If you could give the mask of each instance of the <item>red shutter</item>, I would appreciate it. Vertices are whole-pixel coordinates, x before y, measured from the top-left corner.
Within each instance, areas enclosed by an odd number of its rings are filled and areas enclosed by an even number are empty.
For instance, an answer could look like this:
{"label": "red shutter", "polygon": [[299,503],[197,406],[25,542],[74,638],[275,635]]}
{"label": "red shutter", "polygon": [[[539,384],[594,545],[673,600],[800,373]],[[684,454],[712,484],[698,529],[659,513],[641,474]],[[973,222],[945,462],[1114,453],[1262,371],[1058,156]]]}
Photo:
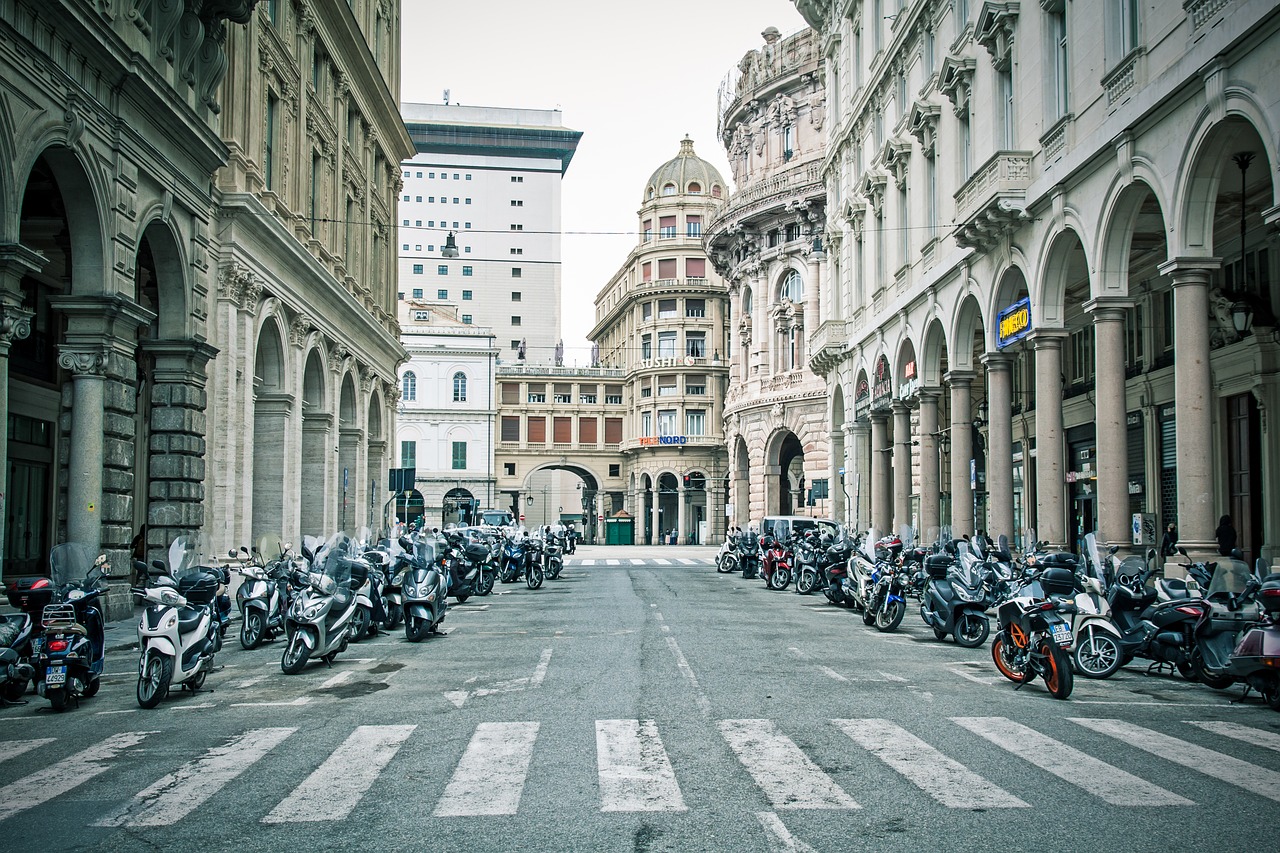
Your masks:
{"label": "red shutter", "polygon": [[660,259],[658,262],[659,268],[658,277],[663,280],[675,278],[677,273],[676,259]]}
{"label": "red shutter", "polygon": [[642,265],[642,280],[647,282],[652,280],[652,266],[651,262],[644,262]]}
{"label": "red shutter", "polygon": [[572,417],[555,417],[553,425],[554,429],[554,442],[558,444],[567,444],[572,442]]}
{"label": "red shutter", "polygon": [[519,432],[520,418],[517,416],[503,416],[501,423],[501,441],[506,442],[519,442]]}
{"label": "red shutter", "polygon": [[527,442],[544,444],[546,440],[546,421],[545,417],[531,417],[528,418],[527,427]]}
{"label": "red shutter", "polygon": [[605,425],[605,440],[606,444],[620,444],[622,440],[622,418],[606,418]]}
{"label": "red shutter", "polygon": [[706,278],[706,258],[686,258],[686,278]]}
{"label": "red shutter", "polygon": [[597,430],[598,422],[596,418],[592,417],[579,417],[579,443],[584,444],[593,445],[597,443]]}

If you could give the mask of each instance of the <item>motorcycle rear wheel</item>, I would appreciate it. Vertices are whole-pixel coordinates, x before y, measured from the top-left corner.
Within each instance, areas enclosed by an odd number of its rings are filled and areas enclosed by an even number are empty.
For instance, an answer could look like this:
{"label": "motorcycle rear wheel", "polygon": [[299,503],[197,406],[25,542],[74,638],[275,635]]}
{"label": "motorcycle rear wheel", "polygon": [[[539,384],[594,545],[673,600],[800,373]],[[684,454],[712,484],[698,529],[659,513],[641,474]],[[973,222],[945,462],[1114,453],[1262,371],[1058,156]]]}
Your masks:
{"label": "motorcycle rear wheel", "polygon": [[1078,641],[1072,654],[1074,664],[1077,671],[1084,677],[1094,679],[1105,679],[1114,674],[1122,666],[1123,654],[1119,642],[1112,634],[1089,627],[1087,635]]}
{"label": "motorcycle rear wheel", "polygon": [[302,640],[301,633],[299,630],[290,636],[281,660],[281,668],[284,673],[292,675],[301,672],[309,660],[310,651]]}
{"label": "motorcycle rear wheel", "polygon": [[152,655],[147,661],[145,668],[138,681],[137,688],[137,699],[140,706],[145,709],[155,708],[167,693],[172,676],[173,661],[169,658],[161,655]]}
{"label": "motorcycle rear wheel", "polygon": [[891,632],[897,629],[903,620],[905,613],[905,603],[900,600],[885,603],[885,605],[875,613],[875,626],[879,632]]}
{"label": "motorcycle rear wheel", "polygon": [[241,629],[239,638],[243,649],[248,650],[256,648],[262,642],[264,631],[264,621],[263,614],[255,608],[249,608],[243,612]]}
{"label": "motorcycle rear wheel", "polygon": [[1057,643],[1050,640],[1046,640],[1041,642],[1040,651],[1044,658],[1044,667],[1042,675],[1048,690],[1055,699],[1064,700],[1070,696],[1073,688],[1073,678],[1070,661],[1067,654]]}
{"label": "motorcycle rear wheel", "polygon": [[546,576],[552,579],[558,579],[563,568],[562,562],[552,561]]}
{"label": "motorcycle rear wheel", "polygon": [[876,616],[874,611],[870,609],[864,608],[862,611],[862,619],[865,625],[870,626],[875,623]]}
{"label": "motorcycle rear wheel", "polygon": [[387,630],[393,630],[399,626],[403,615],[401,609],[392,605],[389,600],[384,606],[384,608],[388,615],[385,623]]}
{"label": "motorcycle rear wheel", "polygon": [[993,660],[997,669],[1003,677],[1015,683],[1021,683],[1024,679],[1023,669],[1014,664],[1011,652],[1013,647],[1005,633],[1001,632],[992,640],[991,649]]}
{"label": "motorcycle rear wheel", "polygon": [[1214,674],[1208,670],[1204,661],[1202,651],[1197,647],[1192,650],[1190,657],[1190,666],[1195,679],[1209,687],[1218,690],[1223,690],[1229,688],[1235,683],[1235,679],[1229,676]]}
{"label": "motorcycle rear wheel", "polygon": [[98,693],[101,686],[101,678],[93,675],[86,685],[82,695],[85,698],[90,698],[94,696]]}
{"label": "motorcycle rear wheel", "polygon": [[68,693],[65,687],[45,692],[49,701],[51,709],[55,712],[61,712],[65,711],[68,700]]}
{"label": "motorcycle rear wheel", "polygon": [[801,570],[796,579],[796,592],[802,594],[808,594],[812,592],[817,582],[816,572],[807,568]]}
{"label": "motorcycle rear wheel", "polygon": [[371,614],[363,606],[357,606],[352,614],[349,632],[349,636],[353,642],[358,642],[364,638],[369,634],[372,620]]}
{"label": "motorcycle rear wheel", "polygon": [[28,681],[25,679],[15,679],[15,680],[7,682],[0,689],[0,694],[6,702],[18,702],[28,689]]}
{"label": "motorcycle rear wheel", "polygon": [[717,571],[720,573],[731,573],[737,568],[736,561],[731,554],[726,554],[722,556],[717,564]]}
{"label": "motorcycle rear wheel", "polygon": [[979,614],[972,611],[966,611],[957,622],[954,633],[955,642],[960,646],[966,648],[975,648],[981,646],[987,639],[990,629],[989,620]]}

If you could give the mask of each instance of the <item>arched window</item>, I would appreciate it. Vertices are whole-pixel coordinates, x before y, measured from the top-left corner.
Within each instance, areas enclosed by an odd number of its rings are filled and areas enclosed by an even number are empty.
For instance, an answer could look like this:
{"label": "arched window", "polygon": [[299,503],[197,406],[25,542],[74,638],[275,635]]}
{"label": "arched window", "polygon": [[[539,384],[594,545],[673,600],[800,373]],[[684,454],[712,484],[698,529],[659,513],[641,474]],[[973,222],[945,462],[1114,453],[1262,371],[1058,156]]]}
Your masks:
{"label": "arched window", "polygon": [[748,287],[743,288],[743,312],[744,316],[749,316],[753,309],[753,303],[752,290]]}
{"label": "arched window", "polygon": [[651,200],[655,197],[655,193],[653,187],[649,187],[647,194],[647,199]]}
{"label": "arched window", "polygon": [[688,193],[696,195],[702,193],[702,189],[700,184],[696,182],[691,182],[688,187]]}
{"label": "arched window", "polygon": [[402,381],[402,400],[407,402],[416,400],[416,375],[411,370],[403,374]]}
{"label": "arched window", "polygon": [[721,186],[713,184],[711,194],[715,198],[720,198],[722,194]]}
{"label": "arched window", "polygon": [[668,183],[663,186],[662,191],[662,196],[671,196],[676,194],[676,185],[673,183]]}
{"label": "arched window", "polygon": [[782,286],[781,293],[782,298],[786,299],[794,303],[801,303],[804,298],[804,286],[803,279],[798,271],[792,270],[787,273]]}
{"label": "arched window", "polygon": [[465,402],[467,390],[467,379],[464,373],[460,371],[453,375],[453,402]]}

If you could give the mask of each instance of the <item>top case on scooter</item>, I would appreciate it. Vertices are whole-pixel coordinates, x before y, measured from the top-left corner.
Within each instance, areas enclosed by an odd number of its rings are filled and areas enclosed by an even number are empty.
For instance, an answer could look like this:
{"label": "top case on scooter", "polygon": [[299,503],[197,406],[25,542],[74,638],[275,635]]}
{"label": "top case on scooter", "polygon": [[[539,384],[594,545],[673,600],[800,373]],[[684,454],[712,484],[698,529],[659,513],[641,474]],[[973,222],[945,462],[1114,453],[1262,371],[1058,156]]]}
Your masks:
{"label": "top case on scooter", "polygon": [[178,592],[192,605],[203,605],[211,603],[215,598],[220,581],[216,575],[210,572],[201,571],[183,576],[178,584]]}
{"label": "top case on scooter", "polygon": [[929,577],[936,580],[941,580],[946,578],[950,569],[954,564],[954,560],[950,555],[944,554],[935,554],[925,557],[924,564]]}

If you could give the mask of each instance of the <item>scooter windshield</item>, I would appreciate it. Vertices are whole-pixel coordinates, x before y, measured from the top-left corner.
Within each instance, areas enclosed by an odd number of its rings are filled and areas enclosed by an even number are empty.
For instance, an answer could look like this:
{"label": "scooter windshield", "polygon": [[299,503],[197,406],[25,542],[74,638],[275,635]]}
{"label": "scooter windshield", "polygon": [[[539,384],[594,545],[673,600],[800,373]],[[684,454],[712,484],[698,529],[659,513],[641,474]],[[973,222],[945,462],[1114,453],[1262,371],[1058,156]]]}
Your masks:
{"label": "scooter windshield", "polygon": [[1084,538],[1084,549],[1087,560],[1085,571],[1088,576],[1104,580],[1102,569],[1103,565],[1098,546],[1096,532],[1090,532]]}
{"label": "scooter windshield", "polygon": [[[324,578],[333,582],[335,589],[350,589],[352,556],[349,552],[351,541],[345,534],[339,533],[332,537],[325,543],[322,573]],[[332,592],[325,588],[324,592]],[[327,583],[323,585],[328,587]]]}
{"label": "scooter windshield", "polygon": [[1206,598],[1212,600],[1242,593],[1250,577],[1250,571],[1244,562],[1230,558],[1222,558],[1217,564]]}
{"label": "scooter windshield", "polygon": [[202,543],[202,539],[198,533],[176,537],[169,549],[169,571],[172,578],[177,581],[186,576],[198,573],[202,570],[202,566],[204,553]]}
{"label": "scooter windshield", "polygon": [[80,543],[65,543],[55,546],[50,553],[50,578],[56,587],[84,580],[93,566],[94,558],[88,546]]}
{"label": "scooter windshield", "polygon": [[256,544],[258,555],[264,562],[270,562],[279,559],[283,554],[283,549],[281,541],[278,535],[274,534],[265,534],[259,537]]}
{"label": "scooter windshield", "polygon": [[442,543],[434,537],[421,536],[415,544],[415,559],[423,566],[428,567],[436,563],[442,551]]}
{"label": "scooter windshield", "polygon": [[868,560],[874,563],[876,559],[875,546],[881,537],[878,530],[870,527],[862,543],[862,548],[863,556]]}

